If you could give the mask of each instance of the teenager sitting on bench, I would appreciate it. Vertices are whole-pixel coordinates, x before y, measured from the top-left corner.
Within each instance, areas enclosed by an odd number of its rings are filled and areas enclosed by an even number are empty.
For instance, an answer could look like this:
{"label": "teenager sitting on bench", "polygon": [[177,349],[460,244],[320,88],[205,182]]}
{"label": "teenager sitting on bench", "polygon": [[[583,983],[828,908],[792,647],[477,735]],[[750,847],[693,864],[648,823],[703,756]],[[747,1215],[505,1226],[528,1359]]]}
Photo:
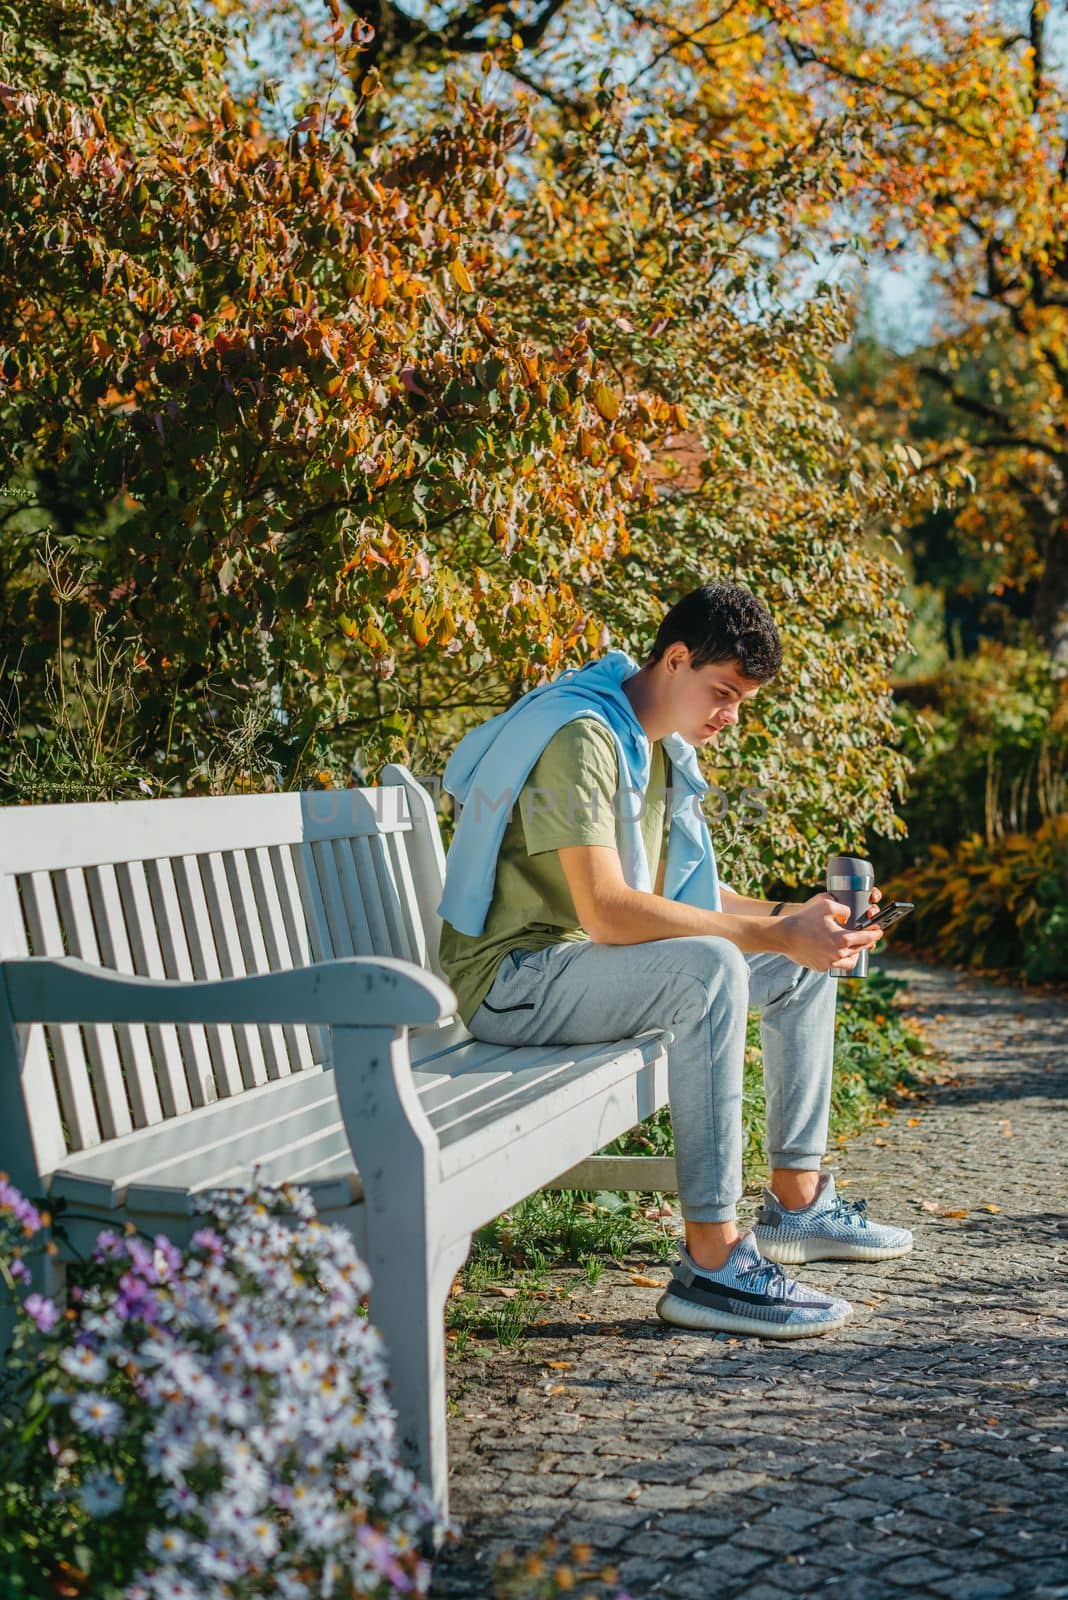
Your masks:
{"label": "teenager sitting on bench", "polygon": [[[625,1038],[654,1027],[670,1028],[669,1091],[685,1242],[657,1311],[665,1323],[785,1339],[831,1331],[851,1316],[849,1303],[789,1278],[779,1263],[885,1259],[911,1251],[911,1233],[869,1220],[862,1205],[838,1198],[832,1174],[820,1170],[827,1142],[838,974],[881,937],[880,929],[846,932],[847,910],[826,893],[785,905],[742,896],[721,885],[700,800],[707,788],[694,751],[725,735],[747,702],[781,669],[782,648],[775,624],[763,604],[740,586],[713,583],[688,594],[666,614],[644,666],[617,649],[532,691],[462,739],[447,766],[443,784],[463,805],[448,857],[440,955],[466,1025],[476,1038],[509,1046],[589,1043]],[[741,1235],[735,1215],[742,1188],[742,1084],[748,1007],[760,1010],[770,1181],[755,1230]]]}

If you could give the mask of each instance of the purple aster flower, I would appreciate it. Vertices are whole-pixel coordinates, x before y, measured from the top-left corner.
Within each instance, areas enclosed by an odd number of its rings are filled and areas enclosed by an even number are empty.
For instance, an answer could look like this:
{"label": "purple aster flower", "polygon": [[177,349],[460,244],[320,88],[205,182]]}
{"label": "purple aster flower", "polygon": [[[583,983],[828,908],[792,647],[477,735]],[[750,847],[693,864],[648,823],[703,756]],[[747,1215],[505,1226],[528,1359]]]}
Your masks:
{"label": "purple aster flower", "polygon": [[124,1253],[124,1243],[121,1237],[111,1229],[105,1229],[98,1234],[97,1243],[93,1253],[94,1259],[101,1261],[108,1259],[115,1259],[121,1257]]}
{"label": "purple aster flower", "polygon": [[116,1303],[116,1311],[121,1321],[140,1320],[148,1320],[149,1314],[155,1311],[157,1304],[156,1297],[151,1288],[144,1280],[130,1271],[122,1275],[119,1281],[119,1293]]}
{"label": "purple aster flower", "polygon": [[18,1189],[5,1178],[0,1178],[0,1211],[8,1211],[29,1232],[35,1232],[40,1229],[42,1222],[40,1213],[22,1194]]}
{"label": "purple aster flower", "polygon": [[54,1328],[60,1319],[60,1311],[52,1300],[34,1292],[26,1298],[25,1305],[26,1311],[42,1333],[48,1333]]}
{"label": "purple aster flower", "polygon": [[389,1539],[383,1534],[367,1524],[362,1524],[356,1528],[356,1537],[380,1572],[401,1592],[409,1592],[412,1587],[411,1579],[397,1560]]}
{"label": "purple aster flower", "polygon": [[147,1279],[155,1280],[154,1250],[143,1240],[135,1236],[127,1239],[125,1243],[126,1252],[134,1270]]}
{"label": "purple aster flower", "polygon": [[224,1253],[224,1242],[220,1235],[213,1229],[206,1227],[196,1231],[193,1235],[191,1242],[193,1249],[206,1252],[220,1260]]}
{"label": "purple aster flower", "polygon": [[154,1241],[153,1263],[156,1276],[162,1281],[175,1275],[180,1271],[183,1259],[181,1252],[169,1239],[162,1235],[157,1235]]}

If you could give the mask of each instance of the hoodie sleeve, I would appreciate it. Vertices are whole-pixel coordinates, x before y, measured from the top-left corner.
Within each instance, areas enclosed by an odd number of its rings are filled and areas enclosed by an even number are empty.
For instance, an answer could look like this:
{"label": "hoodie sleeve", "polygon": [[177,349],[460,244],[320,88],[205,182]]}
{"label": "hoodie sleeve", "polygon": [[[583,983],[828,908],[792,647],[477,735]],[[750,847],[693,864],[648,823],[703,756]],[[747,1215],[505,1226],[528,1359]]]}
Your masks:
{"label": "hoodie sleeve", "polygon": [[548,742],[520,794],[519,804],[528,855],[578,845],[617,846],[614,801],[618,787],[618,763],[612,733],[594,718],[580,717],[565,724]]}

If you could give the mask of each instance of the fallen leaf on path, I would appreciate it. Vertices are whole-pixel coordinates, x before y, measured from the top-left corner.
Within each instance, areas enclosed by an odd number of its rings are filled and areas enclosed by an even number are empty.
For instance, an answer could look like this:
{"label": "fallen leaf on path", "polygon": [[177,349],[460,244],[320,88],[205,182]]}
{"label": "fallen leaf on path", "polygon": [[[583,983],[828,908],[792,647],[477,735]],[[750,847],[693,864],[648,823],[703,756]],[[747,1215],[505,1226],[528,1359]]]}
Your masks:
{"label": "fallen leaf on path", "polygon": [[546,1391],[549,1396],[555,1396],[566,1392],[566,1386],[562,1384],[558,1384],[550,1387]]}
{"label": "fallen leaf on path", "polygon": [[506,1298],[514,1298],[519,1292],[516,1287],[502,1286],[489,1286],[483,1291],[486,1295],[495,1296]]}
{"label": "fallen leaf on path", "polygon": [[629,1281],[634,1285],[639,1287],[654,1288],[664,1288],[666,1285],[664,1281],[659,1280],[637,1273],[629,1274]]}
{"label": "fallen leaf on path", "polygon": [[907,1125],[911,1127],[918,1126],[920,1122],[920,1119],[915,1117],[911,1117],[907,1119]]}
{"label": "fallen leaf on path", "polygon": [[551,1361],[546,1364],[551,1368],[556,1369],[569,1369],[573,1366],[572,1362],[564,1360],[558,1361]]}
{"label": "fallen leaf on path", "polygon": [[978,1209],[988,1213],[995,1214],[1000,1213],[1002,1208],[995,1204],[981,1204]]}
{"label": "fallen leaf on path", "polygon": [[917,1203],[923,1211],[945,1218],[955,1219],[968,1217],[969,1213],[967,1209],[946,1208],[940,1203],[928,1200],[922,1200]]}

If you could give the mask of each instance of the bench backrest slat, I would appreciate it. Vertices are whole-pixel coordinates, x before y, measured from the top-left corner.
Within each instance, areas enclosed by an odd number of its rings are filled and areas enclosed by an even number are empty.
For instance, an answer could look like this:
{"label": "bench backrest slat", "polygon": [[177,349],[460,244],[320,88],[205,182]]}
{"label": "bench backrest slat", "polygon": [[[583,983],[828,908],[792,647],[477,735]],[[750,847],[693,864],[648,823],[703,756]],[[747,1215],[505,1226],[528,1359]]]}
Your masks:
{"label": "bench backrest slat", "polygon": [[[197,858],[210,920],[211,935],[221,977],[246,976],[244,958],[241,949],[237,915],[231,897],[225,862],[220,853],[213,851]],[[269,1076],[262,1042],[257,1029],[239,1028],[234,1033],[244,1087],[254,1087],[265,1083]]]}
{"label": "bench backrest slat", "polygon": [[[156,978],[167,977],[149,886],[145,860],[134,860],[116,864],[116,877],[122,909],[128,932],[135,973]],[[185,1113],[192,1105],[177,1027],[171,1025],[152,1026],[147,1029],[155,1075],[164,1116],[168,1118]]]}
{"label": "bench backrest slat", "polygon": [[[291,966],[308,966],[316,960],[309,925],[310,906],[302,901],[301,882],[294,859],[294,852],[288,845],[271,849],[267,852],[282,915]],[[312,1061],[326,1061],[328,1042],[325,1030],[312,1027],[295,1030],[304,1041],[311,1058],[304,1065],[310,1065]]]}
{"label": "bench backrest slat", "polygon": [[[88,1148],[100,1142],[101,1135],[80,1027],[74,1024],[49,1026],[47,1036],[55,1066],[55,1081],[63,1117],[73,1147]],[[28,937],[33,954],[62,956],[70,953],[62,931],[52,878],[45,871],[34,871],[23,878],[23,897]]]}
{"label": "bench backrest slat", "polygon": [[[118,1137],[132,1130],[133,1122],[123,1074],[122,1062],[114,1029],[89,1025],[83,1028],[84,1043],[92,1070],[92,1082],[100,1131],[104,1139]],[[55,874],[54,884],[60,921],[65,932],[68,953],[93,963],[102,964],[84,869],[75,868]]]}
{"label": "bench backrest slat", "polygon": [[[182,916],[177,869],[183,870],[188,862],[162,858],[145,863],[146,879],[156,922],[164,971],[169,979],[191,981],[196,975]],[[179,1028],[178,1035],[184,1060],[186,1081],[192,1106],[197,1107],[211,1103],[217,1098],[215,1065],[205,1028],[193,1026]]]}
{"label": "bench backrest slat", "polygon": [[[381,788],[316,793],[0,809],[0,957],[69,954],[118,970],[182,982],[271,972],[351,954],[398,956],[439,972],[435,907],[440,896],[444,858],[432,803],[405,768],[393,767]],[[179,994],[174,1025],[37,1025],[19,1032],[15,1065],[39,1175],[54,1170],[68,1151],[81,1151],[297,1072],[328,1065],[328,1029],[303,1026],[205,1026],[182,1023]],[[0,1057],[9,1048],[3,1022],[0,1017]]]}
{"label": "bench backrest slat", "polygon": [[[277,971],[304,963],[290,951],[286,927],[269,851],[262,846],[247,852],[246,862],[264,953],[264,965],[260,970]],[[311,1066],[313,1059],[306,1030],[287,1025],[282,1031],[285,1046],[280,1076]]]}
{"label": "bench backrest slat", "polygon": [[[87,888],[93,912],[101,964],[120,971],[131,972],[136,971],[123,911],[117,872],[111,863],[85,869]],[[144,1127],[163,1120],[163,1110],[156,1081],[149,1036],[146,1026],[137,1024],[114,1029],[121,1059],[134,1125]]]}

